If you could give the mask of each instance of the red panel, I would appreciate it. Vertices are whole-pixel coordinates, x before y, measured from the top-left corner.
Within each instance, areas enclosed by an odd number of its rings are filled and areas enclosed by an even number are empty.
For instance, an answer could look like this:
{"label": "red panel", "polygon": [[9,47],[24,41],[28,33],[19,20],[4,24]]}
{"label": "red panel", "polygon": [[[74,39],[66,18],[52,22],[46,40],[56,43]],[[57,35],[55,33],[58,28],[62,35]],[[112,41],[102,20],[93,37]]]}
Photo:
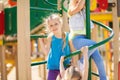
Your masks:
{"label": "red panel", "polygon": [[4,12],[2,11],[0,11],[0,35],[3,34],[4,34],[4,25],[5,27],[4,20]]}
{"label": "red panel", "polygon": [[16,1],[10,0],[8,0],[8,2],[10,5],[11,6],[16,6],[17,2],[16,4]]}
{"label": "red panel", "polygon": [[98,4],[99,4],[99,8],[106,10],[108,7],[108,0],[97,0]]}

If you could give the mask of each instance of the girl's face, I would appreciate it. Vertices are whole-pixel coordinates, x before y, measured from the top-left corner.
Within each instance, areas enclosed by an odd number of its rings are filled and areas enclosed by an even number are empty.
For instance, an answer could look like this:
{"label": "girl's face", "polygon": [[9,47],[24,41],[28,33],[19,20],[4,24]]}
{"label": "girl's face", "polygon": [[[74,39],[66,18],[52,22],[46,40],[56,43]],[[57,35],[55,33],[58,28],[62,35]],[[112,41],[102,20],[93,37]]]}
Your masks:
{"label": "girl's face", "polygon": [[[81,78],[81,76],[79,72],[81,71],[76,67],[71,66],[65,70],[64,79],[65,80],[81,80],[80,76]],[[73,76],[75,77],[72,77]]]}
{"label": "girl's face", "polygon": [[56,19],[52,19],[48,21],[48,27],[51,33],[52,31],[54,34],[60,32],[62,27],[62,25],[60,21],[58,20],[60,19],[54,18]]}

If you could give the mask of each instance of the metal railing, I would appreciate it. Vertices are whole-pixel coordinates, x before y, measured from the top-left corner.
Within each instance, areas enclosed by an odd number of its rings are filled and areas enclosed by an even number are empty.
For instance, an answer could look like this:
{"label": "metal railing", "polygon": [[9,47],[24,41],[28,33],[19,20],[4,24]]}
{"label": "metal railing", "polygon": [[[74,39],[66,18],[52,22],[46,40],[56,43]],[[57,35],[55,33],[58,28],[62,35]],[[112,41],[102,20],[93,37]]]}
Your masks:
{"label": "metal railing", "polygon": [[[109,37],[102,41],[95,44],[91,46],[89,46],[89,50],[91,50],[100,46],[111,40],[114,35],[114,34],[113,30],[109,27],[99,22],[94,21],[92,22],[106,29],[111,33]],[[77,51],[73,52],[69,55],[65,56],[65,60],[66,59],[73,56],[81,53],[81,51],[79,50],[75,50]],[[31,66],[34,66],[47,63],[47,61],[42,61],[40,62],[35,62],[31,63]],[[37,36],[36,37],[37,39]]]}

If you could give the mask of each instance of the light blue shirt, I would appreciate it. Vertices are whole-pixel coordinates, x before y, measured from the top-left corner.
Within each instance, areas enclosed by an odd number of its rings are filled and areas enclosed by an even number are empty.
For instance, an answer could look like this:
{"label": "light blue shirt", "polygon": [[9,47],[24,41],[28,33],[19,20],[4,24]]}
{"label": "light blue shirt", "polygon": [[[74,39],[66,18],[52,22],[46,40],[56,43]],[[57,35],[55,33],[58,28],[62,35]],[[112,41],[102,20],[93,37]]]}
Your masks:
{"label": "light blue shirt", "polygon": [[[52,37],[51,46],[48,56],[47,64],[47,68],[50,70],[59,70],[60,60],[61,56],[65,56],[70,54],[70,49],[68,39],[68,32],[66,35],[66,44],[63,50],[63,39],[61,38],[57,38],[53,35]],[[65,60],[65,64],[68,64],[70,61],[70,59],[66,59],[68,60]]]}

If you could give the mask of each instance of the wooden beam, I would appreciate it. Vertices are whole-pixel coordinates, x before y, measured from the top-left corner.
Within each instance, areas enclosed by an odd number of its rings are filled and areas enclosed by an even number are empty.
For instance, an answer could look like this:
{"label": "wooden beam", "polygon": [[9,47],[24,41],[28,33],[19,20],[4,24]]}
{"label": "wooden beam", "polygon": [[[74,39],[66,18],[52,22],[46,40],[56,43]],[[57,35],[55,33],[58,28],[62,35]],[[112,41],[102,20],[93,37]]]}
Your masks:
{"label": "wooden beam", "polygon": [[33,34],[35,34],[39,32],[40,30],[44,25],[45,24],[41,24],[39,25],[33,29],[32,29],[30,33]]}
{"label": "wooden beam", "polygon": [[[113,50],[114,54],[113,52],[114,58],[114,78],[113,76],[114,80],[118,80],[118,67],[119,55],[120,51],[119,50],[119,42],[120,44],[119,39],[119,21],[117,15],[117,6],[114,7],[112,9],[113,14],[112,12],[113,16],[113,28],[115,35],[114,33],[113,44]],[[115,0],[113,0],[115,3],[117,5],[117,1]]]}
{"label": "wooden beam", "polygon": [[30,7],[29,7],[30,5],[29,0],[17,0],[17,27],[18,25],[17,30],[18,34],[17,32],[18,46],[17,61],[16,66],[17,70],[16,71],[17,75],[17,79],[15,80],[31,80],[31,68],[30,64],[31,66],[30,51],[31,51],[30,48]]}

